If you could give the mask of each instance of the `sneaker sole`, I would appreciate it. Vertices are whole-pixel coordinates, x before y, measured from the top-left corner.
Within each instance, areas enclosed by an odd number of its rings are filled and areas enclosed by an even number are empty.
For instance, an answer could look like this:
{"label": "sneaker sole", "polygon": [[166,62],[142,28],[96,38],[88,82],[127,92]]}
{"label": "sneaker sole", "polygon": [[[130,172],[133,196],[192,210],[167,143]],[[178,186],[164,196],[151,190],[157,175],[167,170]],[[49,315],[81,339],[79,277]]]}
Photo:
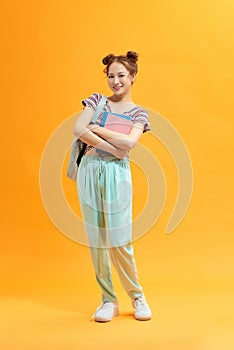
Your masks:
{"label": "sneaker sole", "polygon": [[139,317],[134,315],[135,319],[141,321],[146,321],[151,319],[152,318],[152,314],[151,316],[147,316],[143,317],[144,316],[139,316]]}
{"label": "sneaker sole", "polygon": [[113,317],[110,319],[108,319],[100,317],[96,317],[93,319],[97,322],[105,323],[108,322],[112,321],[114,317],[120,316],[119,315],[119,310],[117,310],[116,312],[115,310]]}

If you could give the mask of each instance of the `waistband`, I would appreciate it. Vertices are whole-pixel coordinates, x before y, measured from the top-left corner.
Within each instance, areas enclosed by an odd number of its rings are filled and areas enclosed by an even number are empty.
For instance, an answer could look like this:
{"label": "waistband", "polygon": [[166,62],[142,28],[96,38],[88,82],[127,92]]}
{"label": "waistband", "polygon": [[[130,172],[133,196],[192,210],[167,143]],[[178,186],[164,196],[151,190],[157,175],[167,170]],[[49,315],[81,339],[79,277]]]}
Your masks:
{"label": "waistband", "polygon": [[126,158],[120,159],[114,156],[108,155],[103,155],[99,154],[101,155],[85,155],[83,156],[81,162],[82,160],[86,163],[90,161],[91,163],[92,161],[99,162],[110,162],[108,161],[114,162],[120,164],[128,164],[129,162],[129,156],[124,157]]}

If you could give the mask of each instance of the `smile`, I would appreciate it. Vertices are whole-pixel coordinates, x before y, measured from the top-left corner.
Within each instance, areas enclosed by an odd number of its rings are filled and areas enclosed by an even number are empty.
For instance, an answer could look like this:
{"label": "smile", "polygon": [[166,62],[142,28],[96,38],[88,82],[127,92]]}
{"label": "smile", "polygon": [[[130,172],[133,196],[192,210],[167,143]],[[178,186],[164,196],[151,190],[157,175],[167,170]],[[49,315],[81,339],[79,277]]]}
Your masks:
{"label": "smile", "polygon": [[114,86],[113,89],[118,90],[123,87],[121,86]]}

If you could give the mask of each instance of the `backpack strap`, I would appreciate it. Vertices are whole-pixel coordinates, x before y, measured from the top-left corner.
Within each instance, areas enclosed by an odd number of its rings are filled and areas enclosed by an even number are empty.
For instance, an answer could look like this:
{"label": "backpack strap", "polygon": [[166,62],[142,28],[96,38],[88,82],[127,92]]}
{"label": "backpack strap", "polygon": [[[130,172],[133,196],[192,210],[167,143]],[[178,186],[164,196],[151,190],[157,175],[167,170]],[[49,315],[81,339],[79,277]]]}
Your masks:
{"label": "backpack strap", "polygon": [[105,103],[106,105],[107,97],[103,95],[102,96],[100,102],[99,102],[92,118],[90,123],[93,124],[95,123],[99,115],[104,107]]}

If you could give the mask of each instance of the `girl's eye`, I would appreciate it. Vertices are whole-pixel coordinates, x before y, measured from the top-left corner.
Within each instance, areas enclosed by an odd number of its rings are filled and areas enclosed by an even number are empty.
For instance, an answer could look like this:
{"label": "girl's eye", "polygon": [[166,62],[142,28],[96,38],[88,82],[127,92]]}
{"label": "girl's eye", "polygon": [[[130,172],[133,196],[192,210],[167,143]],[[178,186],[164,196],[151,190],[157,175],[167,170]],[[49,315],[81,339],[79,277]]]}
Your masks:
{"label": "girl's eye", "polygon": [[[125,76],[124,74],[121,74],[117,77],[122,78],[126,77]],[[109,75],[108,77],[109,79],[113,79],[115,77],[113,75]]]}

